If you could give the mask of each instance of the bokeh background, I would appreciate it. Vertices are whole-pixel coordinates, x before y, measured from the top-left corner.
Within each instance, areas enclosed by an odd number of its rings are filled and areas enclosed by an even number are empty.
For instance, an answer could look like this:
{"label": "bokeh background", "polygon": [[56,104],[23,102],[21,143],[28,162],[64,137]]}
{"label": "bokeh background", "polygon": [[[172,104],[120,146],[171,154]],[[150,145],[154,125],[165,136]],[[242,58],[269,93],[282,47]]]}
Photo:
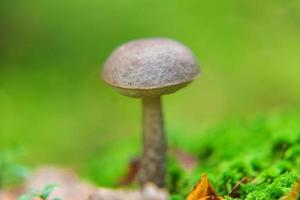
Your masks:
{"label": "bokeh background", "polygon": [[22,1],[1,0],[0,5],[0,148],[7,148],[13,145],[21,145],[26,151],[24,162],[32,166],[47,164],[61,165],[76,168],[83,176],[103,185],[112,185],[115,178],[122,174],[129,159],[140,152],[141,109],[140,101],[123,96],[107,86],[99,79],[102,64],[114,48],[123,43],[133,39],[147,37],[169,37],[183,42],[193,50],[202,67],[202,76],[188,87],[174,94],[164,97],[164,108],[169,144],[185,148],[185,140],[191,139],[202,131],[222,121],[282,110],[299,110],[300,94],[300,0],[266,0],[262,1],[234,0],[203,1],[195,0],[164,0],[160,1],[146,0],[31,0]]}

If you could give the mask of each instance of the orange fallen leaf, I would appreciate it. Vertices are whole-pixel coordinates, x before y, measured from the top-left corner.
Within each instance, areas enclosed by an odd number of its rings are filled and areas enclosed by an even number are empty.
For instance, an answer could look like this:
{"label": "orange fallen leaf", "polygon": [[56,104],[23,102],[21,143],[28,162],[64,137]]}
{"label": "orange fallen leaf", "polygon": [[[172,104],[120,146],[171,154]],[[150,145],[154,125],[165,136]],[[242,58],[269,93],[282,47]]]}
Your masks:
{"label": "orange fallen leaf", "polygon": [[297,200],[299,195],[300,195],[300,178],[292,188],[290,192],[288,194],[281,199],[283,200]]}
{"label": "orange fallen leaf", "polygon": [[186,199],[187,200],[223,200],[223,198],[218,196],[217,195],[209,181],[207,176],[205,173],[194,187],[192,191],[188,196]]}

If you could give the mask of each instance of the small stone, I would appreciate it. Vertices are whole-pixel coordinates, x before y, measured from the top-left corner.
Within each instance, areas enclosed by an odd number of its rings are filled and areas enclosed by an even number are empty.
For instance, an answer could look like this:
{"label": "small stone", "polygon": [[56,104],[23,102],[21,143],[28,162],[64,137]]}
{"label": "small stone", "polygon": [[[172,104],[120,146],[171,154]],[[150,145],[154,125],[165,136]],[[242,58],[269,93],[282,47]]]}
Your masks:
{"label": "small stone", "polygon": [[167,200],[168,198],[168,194],[165,190],[161,189],[160,189],[153,184],[147,183],[142,190],[129,190],[115,189],[117,190],[103,188],[99,188],[95,193],[90,196],[88,200]]}
{"label": "small stone", "polygon": [[13,195],[9,192],[5,191],[0,191],[0,200],[14,200],[15,199]]}
{"label": "small stone", "polygon": [[67,169],[63,169],[52,167],[41,167],[33,172],[31,176],[25,184],[25,191],[29,191],[33,188],[41,190],[46,186],[50,184],[57,184],[57,188],[54,189],[53,194],[52,192],[50,198],[58,197],[64,200],[82,200],[87,199],[88,196],[95,191],[95,187],[90,184],[79,179],[72,170]]}

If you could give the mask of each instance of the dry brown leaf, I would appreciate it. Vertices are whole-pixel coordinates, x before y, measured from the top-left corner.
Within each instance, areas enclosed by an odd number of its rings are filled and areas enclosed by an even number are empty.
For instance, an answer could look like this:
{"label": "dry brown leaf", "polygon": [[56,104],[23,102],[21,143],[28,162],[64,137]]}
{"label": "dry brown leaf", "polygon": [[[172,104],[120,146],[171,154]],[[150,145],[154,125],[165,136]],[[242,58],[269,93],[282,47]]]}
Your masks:
{"label": "dry brown leaf", "polygon": [[[195,156],[175,147],[171,147],[173,148],[170,148],[170,154],[175,157],[178,162],[184,170],[190,171],[194,170],[198,162],[198,160]],[[117,183],[117,186],[127,186],[134,183],[136,181],[138,173],[140,167],[141,157],[133,157],[128,165],[127,170],[127,172],[123,175]]]}
{"label": "dry brown leaf", "polygon": [[281,199],[286,200],[296,200],[298,199],[298,195],[300,195],[300,179],[299,179],[296,184],[292,187],[291,191],[284,197]]}
{"label": "dry brown leaf", "polygon": [[121,178],[118,182],[118,186],[126,186],[132,184],[136,179],[140,166],[141,159],[138,157],[134,157],[129,164],[126,174],[123,176]]}
{"label": "dry brown leaf", "polygon": [[241,185],[249,182],[249,181],[248,177],[245,177],[235,185],[229,195],[230,197],[235,198],[240,198],[240,196],[239,192],[241,188]]}
{"label": "dry brown leaf", "polygon": [[192,191],[188,196],[186,199],[187,200],[223,200],[223,198],[218,196],[217,195],[209,181],[207,176],[205,173],[194,187]]}

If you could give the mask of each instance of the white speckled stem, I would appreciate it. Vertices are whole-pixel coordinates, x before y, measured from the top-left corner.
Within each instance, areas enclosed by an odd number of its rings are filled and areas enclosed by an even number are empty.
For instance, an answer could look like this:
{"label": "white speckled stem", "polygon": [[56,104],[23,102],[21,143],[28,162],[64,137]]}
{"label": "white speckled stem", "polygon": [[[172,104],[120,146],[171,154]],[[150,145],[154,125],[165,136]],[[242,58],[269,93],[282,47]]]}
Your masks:
{"label": "white speckled stem", "polygon": [[143,98],[143,156],[141,164],[141,168],[139,174],[139,180],[141,185],[144,186],[146,182],[151,182],[155,184],[159,187],[163,187],[166,170],[166,152],[167,148],[165,136],[164,131],[163,120],[163,116],[161,106],[161,101],[160,97]]}

